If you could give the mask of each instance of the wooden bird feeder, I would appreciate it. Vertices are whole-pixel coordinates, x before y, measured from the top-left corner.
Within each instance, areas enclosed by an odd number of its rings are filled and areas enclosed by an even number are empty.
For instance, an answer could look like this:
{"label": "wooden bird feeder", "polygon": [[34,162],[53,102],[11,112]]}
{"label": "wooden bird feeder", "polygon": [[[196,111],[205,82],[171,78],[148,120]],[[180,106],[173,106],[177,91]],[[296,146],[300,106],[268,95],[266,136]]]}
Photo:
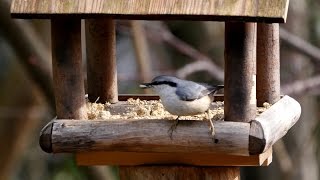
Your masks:
{"label": "wooden bird feeder", "polygon": [[[40,136],[40,144],[43,150],[49,153],[75,153],[78,165],[120,165],[120,177],[124,179],[131,177],[158,177],[164,170],[166,175],[188,174],[192,168],[195,174],[208,173],[213,177],[232,179],[239,178],[239,168],[211,168],[203,169],[199,166],[254,166],[269,165],[272,160],[272,145],[283,136],[299,119],[301,111],[299,103],[289,96],[280,97],[279,23],[284,23],[287,15],[289,0],[270,0],[266,1],[248,0],[224,1],[218,0],[66,0],[12,0],[11,15],[16,18],[51,18],[52,58],[54,87],[57,118],[44,127]],[[160,119],[156,120],[142,120],[122,119],[110,121],[100,120],[88,120],[86,106],[81,54],[80,19],[85,19],[88,88],[89,100],[94,101],[99,97],[101,102],[109,102],[119,105],[130,97],[148,100],[158,98],[157,96],[129,95],[117,95],[117,77],[115,53],[115,19],[194,20],[225,21],[225,85],[224,96],[216,96],[216,100],[224,100],[224,121],[214,121],[214,137],[209,131],[207,122],[190,120],[181,122],[171,140],[167,133],[172,121]],[[256,116],[256,108],[266,102],[273,105],[260,115]],[[193,167],[180,167],[176,165],[192,165]],[[154,163],[168,166],[151,166]]]}

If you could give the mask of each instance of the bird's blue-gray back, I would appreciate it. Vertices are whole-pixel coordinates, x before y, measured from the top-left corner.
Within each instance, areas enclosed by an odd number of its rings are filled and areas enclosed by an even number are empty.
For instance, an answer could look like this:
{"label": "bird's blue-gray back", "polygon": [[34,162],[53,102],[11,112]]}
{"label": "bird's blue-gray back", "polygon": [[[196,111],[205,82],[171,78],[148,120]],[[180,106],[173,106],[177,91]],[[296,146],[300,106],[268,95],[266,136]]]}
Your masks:
{"label": "bird's blue-gray back", "polygon": [[180,98],[182,100],[187,101],[191,101],[202,98],[203,97],[211,93],[217,89],[212,86],[206,85],[193,82],[189,81],[184,81],[186,82],[182,84],[184,85],[179,85],[179,86],[176,91],[176,93]]}

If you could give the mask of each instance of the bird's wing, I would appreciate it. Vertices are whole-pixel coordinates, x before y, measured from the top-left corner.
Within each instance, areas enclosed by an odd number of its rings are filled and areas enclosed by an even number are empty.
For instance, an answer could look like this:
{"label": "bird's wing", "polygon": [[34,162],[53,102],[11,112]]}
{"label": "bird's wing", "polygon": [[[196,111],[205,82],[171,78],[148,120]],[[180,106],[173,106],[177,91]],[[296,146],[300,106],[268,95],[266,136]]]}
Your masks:
{"label": "bird's wing", "polygon": [[212,86],[207,84],[202,84],[190,82],[191,83],[188,83],[183,86],[179,86],[176,91],[176,93],[179,97],[182,100],[187,101],[191,101],[202,98],[203,97],[215,92],[216,91],[224,87],[223,86],[223,85],[216,86]]}
{"label": "bird's wing", "polygon": [[214,93],[219,90],[225,87],[223,86],[225,85],[214,85],[214,86],[203,83],[198,83],[201,85],[205,87],[205,88],[202,93],[207,95],[213,93]]}
{"label": "bird's wing", "polygon": [[203,86],[199,84],[195,83],[186,83],[185,85],[177,87],[176,93],[181,100],[188,101],[192,101],[200,98],[209,94],[209,92],[206,87]]}

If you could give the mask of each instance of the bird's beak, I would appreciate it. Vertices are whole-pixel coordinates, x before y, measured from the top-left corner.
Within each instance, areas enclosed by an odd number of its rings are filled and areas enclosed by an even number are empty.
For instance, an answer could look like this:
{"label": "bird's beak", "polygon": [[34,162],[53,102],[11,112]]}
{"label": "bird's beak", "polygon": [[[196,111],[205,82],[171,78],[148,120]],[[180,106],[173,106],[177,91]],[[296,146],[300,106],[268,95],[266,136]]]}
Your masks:
{"label": "bird's beak", "polygon": [[150,88],[153,86],[149,83],[142,83],[138,86],[143,89]]}

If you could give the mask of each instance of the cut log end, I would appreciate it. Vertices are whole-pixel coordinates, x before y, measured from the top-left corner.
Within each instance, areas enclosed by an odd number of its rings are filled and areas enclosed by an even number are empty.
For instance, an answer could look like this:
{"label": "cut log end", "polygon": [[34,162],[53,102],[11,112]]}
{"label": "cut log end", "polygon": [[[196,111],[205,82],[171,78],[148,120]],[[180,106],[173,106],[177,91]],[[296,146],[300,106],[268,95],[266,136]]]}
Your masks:
{"label": "cut log end", "polygon": [[251,123],[249,139],[249,153],[250,155],[254,155],[262,153],[264,151],[266,144],[266,140],[264,136],[263,128],[259,122],[255,120],[254,119]]}
{"label": "cut log end", "polygon": [[252,155],[257,155],[263,153],[264,150],[266,145],[266,141],[265,139],[261,139],[250,135],[249,138],[249,154]]}
{"label": "cut log end", "polygon": [[42,150],[48,153],[52,153],[53,152],[52,147],[52,136],[53,122],[48,123],[43,129],[42,129],[40,133],[39,144]]}
{"label": "cut log end", "polygon": [[255,119],[255,120],[251,121],[249,140],[249,154],[259,154],[263,152],[272,147],[272,145],[285,135],[290,128],[297,122],[300,116],[301,112],[301,107],[299,103],[289,96],[285,96],[277,102]]}

